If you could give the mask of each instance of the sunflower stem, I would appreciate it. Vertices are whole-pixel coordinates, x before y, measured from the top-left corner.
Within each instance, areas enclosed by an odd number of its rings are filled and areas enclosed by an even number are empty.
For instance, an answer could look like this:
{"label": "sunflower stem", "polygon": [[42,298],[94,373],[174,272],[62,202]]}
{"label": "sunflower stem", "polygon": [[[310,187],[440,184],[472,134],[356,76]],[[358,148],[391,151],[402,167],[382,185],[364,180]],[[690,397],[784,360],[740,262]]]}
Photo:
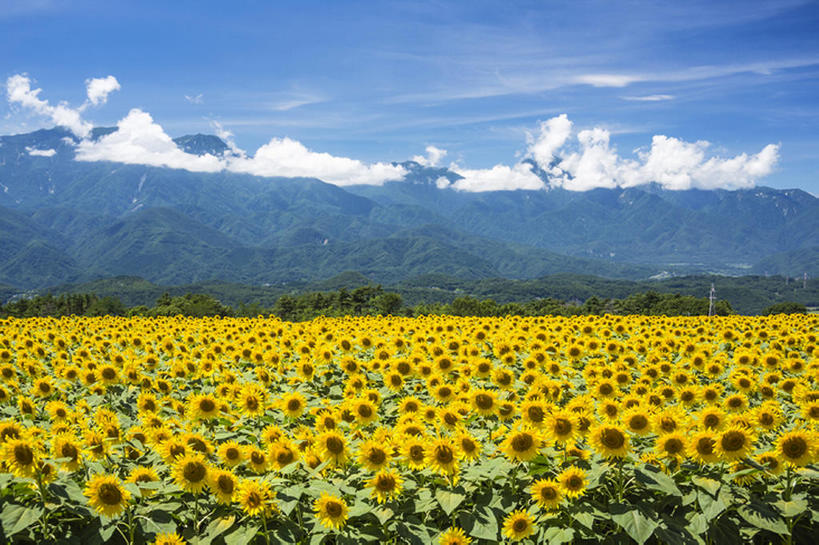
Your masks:
{"label": "sunflower stem", "polygon": [[792,467],[788,464],[786,468],[786,487],[783,500],[790,501],[792,494]]}
{"label": "sunflower stem", "polygon": [[270,545],[270,541],[267,524],[267,518],[265,513],[263,511],[262,516],[263,529],[265,541],[266,545]]}
{"label": "sunflower stem", "polygon": [[199,495],[195,493],[194,506],[194,527],[195,543],[199,544],[200,541],[199,536]]}

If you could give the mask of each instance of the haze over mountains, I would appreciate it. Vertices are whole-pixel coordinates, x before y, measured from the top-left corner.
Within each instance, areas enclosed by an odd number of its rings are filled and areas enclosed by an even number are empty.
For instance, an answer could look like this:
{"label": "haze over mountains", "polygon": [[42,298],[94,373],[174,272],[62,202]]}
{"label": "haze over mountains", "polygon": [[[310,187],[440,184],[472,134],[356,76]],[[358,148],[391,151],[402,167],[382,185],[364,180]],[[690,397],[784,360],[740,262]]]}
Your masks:
{"label": "haze over mountains", "polygon": [[[204,172],[111,162],[75,160],[77,137],[61,128],[0,137],[0,282],[26,289],[124,274],[141,276],[156,283],[177,284],[216,279],[257,284],[326,279],[346,270],[357,270],[375,281],[390,283],[433,272],[468,279],[496,277],[531,278],[562,272],[593,274],[613,278],[643,279],[661,273],[719,272],[731,274],[819,274],[819,199],[803,191],[758,187],[734,190],[668,190],[657,184],[573,192],[560,187],[532,190],[468,192],[456,188],[462,174],[410,160],[390,166],[405,173],[402,180],[375,185],[333,185],[314,178],[264,177],[228,171]],[[216,136],[196,134],[173,139],[181,150],[199,156],[222,156],[230,145]],[[546,181],[548,175],[532,160],[530,170]],[[92,142],[115,129],[93,129]]]}

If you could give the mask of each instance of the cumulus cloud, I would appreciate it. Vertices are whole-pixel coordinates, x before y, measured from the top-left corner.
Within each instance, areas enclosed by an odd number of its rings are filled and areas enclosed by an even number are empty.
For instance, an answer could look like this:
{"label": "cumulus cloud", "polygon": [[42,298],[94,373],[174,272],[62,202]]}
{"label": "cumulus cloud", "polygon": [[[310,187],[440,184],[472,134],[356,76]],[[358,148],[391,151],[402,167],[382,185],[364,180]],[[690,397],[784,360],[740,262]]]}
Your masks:
{"label": "cumulus cloud", "polygon": [[139,109],[132,109],[127,116],[117,123],[117,130],[96,140],[84,139],[79,142],[76,148],[76,161],[107,161],[182,169],[197,172],[215,172],[224,169],[226,165],[222,159],[209,154],[199,155],[185,153],[176,144],[152,118],[149,114]]}
{"label": "cumulus cloud", "polygon": [[444,149],[438,148],[432,145],[430,145],[425,148],[426,156],[417,155],[413,156],[412,160],[424,166],[434,167],[440,165],[443,158],[447,155],[447,151]]}
{"label": "cumulus cloud", "polygon": [[266,144],[260,147],[252,157],[240,157],[230,160],[229,170],[263,176],[306,177],[316,177],[326,182],[341,186],[350,185],[380,185],[387,181],[402,180],[407,171],[401,166],[384,163],[366,164],[358,160],[336,156],[326,153],[312,151],[298,141],[287,138],[273,138]]}
{"label": "cumulus cloud", "polygon": [[93,78],[86,81],[87,96],[90,104],[97,106],[106,102],[109,94],[120,89],[120,84],[114,76],[110,75],[104,78]]}
{"label": "cumulus cloud", "polygon": [[230,131],[222,126],[222,124],[215,120],[211,120],[211,126],[218,137],[224,141],[233,155],[242,157],[246,156],[245,151],[239,148],[234,141],[234,134]]}
{"label": "cumulus cloud", "polygon": [[44,150],[38,149],[31,147],[25,147],[26,150],[30,156],[52,157],[56,154],[56,150],[52,149],[48,149]]}
{"label": "cumulus cloud", "polygon": [[30,77],[18,74],[8,78],[6,83],[7,95],[9,102],[31,110],[41,115],[48,117],[57,125],[68,128],[77,136],[83,138],[89,135],[92,128],[91,124],[83,120],[78,109],[73,109],[63,102],[55,106],[40,98],[41,89],[32,89]]}
{"label": "cumulus cloud", "polygon": [[482,169],[474,170],[461,168],[454,164],[449,168],[464,178],[451,183],[452,188],[463,191],[476,192],[510,190],[517,190],[521,189],[532,190],[542,189],[546,187],[544,182],[533,172],[530,165],[526,163],[518,163],[512,167],[505,165],[499,164],[489,169]]}
{"label": "cumulus cloud", "polygon": [[610,133],[601,127],[579,131],[573,142],[567,133],[568,119],[560,115],[541,124],[539,135],[530,138],[527,156],[535,161],[547,174],[550,186],[559,186],[570,190],[581,191],[597,188],[630,187],[655,182],[670,190],[681,190],[694,188],[709,189],[721,188],[730,189],[753,187],[758,179],[770,175],[779,159],[779,146],[772,144],[765,146],[759,153],[751,155],[744,153],[728,158],[708,155],[709,142],[705,141],[689,142],[663,135],[655,135],[648,150],[638,150],[636,158],[622,157],[610,142]]}

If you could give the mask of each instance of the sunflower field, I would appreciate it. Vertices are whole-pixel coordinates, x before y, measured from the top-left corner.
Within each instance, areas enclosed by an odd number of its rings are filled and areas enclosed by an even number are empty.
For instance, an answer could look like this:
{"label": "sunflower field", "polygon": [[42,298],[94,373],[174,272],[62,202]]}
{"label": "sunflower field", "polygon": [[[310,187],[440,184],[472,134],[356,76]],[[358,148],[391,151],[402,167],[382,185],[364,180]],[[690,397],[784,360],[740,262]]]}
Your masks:
{"label": "sunflower field", "polygon": [[0,320],[0,543],[310,544],[381,544],[600,543],[735,544],[744,543],[817,543],[819,531],[819,371],[816,315],[764,317],[682,318],[628,316],[519,318],[361,317],[291,323],[272,318],[45,318]]}

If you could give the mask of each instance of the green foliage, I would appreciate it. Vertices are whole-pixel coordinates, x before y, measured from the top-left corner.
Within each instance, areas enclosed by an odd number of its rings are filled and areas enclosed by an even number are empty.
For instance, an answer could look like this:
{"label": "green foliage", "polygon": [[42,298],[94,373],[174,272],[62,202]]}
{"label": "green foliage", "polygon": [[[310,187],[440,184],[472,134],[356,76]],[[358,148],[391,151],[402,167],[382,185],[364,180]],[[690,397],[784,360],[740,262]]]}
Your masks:
{"label": "green foliage", "polygon": [[792,314],[807,313],[807,307],[803,304],[789,301],[787,302],[776,303],[764,309],[761,314],[765,315],[780,314]]}

